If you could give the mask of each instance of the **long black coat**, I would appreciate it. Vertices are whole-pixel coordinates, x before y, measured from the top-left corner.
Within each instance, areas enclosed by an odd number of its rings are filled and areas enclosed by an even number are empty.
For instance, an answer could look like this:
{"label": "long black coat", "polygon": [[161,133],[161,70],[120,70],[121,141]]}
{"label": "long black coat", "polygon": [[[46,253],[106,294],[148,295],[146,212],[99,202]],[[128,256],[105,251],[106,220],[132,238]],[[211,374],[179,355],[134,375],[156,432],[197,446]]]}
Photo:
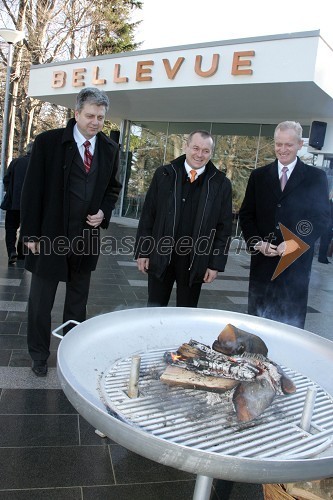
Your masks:
{"label": "long black coat", "polygon": [[[22,192],[21,203],[21,239],[32,240],[42,239],[48,243],[41,246],[42,250],[40,255],[35,255],[31,253],[27,256],[25,265],[26,269],[43,277],[64,281],[68,279],[67,253],[65,249],[61,251],[61,237],[67,238],[67,231],[69,216],[69,176],[75,155],[79,154],[73,135],[75,120],[71,119],[65,129],[58,129],[45,132],[37,136],[34,142],[29,165]],[[98,150],[98,170],[96,183],[90,205],[87,214],[96,214],[100,208],[104,214],[104,219],[100,227],[107,228],[122,186],[117,178],[119,155],[118,145],[101,132],[97,135],[96,146]],[[80,268],[84,271],[93,271],[96,267],[99,254],[99,228],[94,229],[84,223],[84,230],[89,231],[91,245],[89,251],[81,259]]]}
{"label": "long black coat", "polygon": [[6,192],[4,203],[0,206],[4,210],[20,210],[20,206],[21,194],[24,181],[30,158],[30,153],[25,155],[11,161],[3,180],[4,185]]}
{"label": "long black coat", "polygon": [[251,250],[256,241],[268,239],[276,246],[284,240],[278,224],[281,223],[311,247],[284,271],[273,282],[271,279],[281,257],[267,257],[256,251],[251,257],[249,296],[249,313],[270,318],[283,322],[303,327],[305,319],[311,267],[315,242],[322,233],[327,225],[329,218],[328,191],[326,174],[319,169],[305,164],[298,158],[294,169],[282,193],[278,176],[278,161],[257,169],[251,173],[243,202],[240,211],[240,223],[243,235]]}
{"label": "long black coat", "polygon": [[[138,227],[135,254],[136,258],[145,256],[149,257],[149,272],[160,278],[170,262],[172,248],[177,232],[181,210],[182,176],[184,166],[185,154],[168,164],[158,167],[155,172],[146,196]],[[190,285],[195,282],[202,283],[207,268],[224,271],[227,259],[228,247],[231,234],[232,222],[232,207],[231,184],[228,178],[209,161],[207,165],[192,233],[192,238],[194,242],[209,240],[208,251],[192,251],[190,258]]]}

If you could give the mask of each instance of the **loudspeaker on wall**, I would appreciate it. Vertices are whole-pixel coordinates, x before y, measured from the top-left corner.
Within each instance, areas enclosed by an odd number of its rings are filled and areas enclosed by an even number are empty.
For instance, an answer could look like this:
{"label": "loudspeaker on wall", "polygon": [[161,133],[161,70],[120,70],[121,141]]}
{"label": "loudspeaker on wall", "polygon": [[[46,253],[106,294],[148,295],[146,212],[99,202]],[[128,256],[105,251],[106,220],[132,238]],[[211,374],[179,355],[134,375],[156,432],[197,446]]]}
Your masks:
{"label": "loudspeaker on wall", "polygon": [[309,146],[319,150],[321,150],[324,144],[325,136],[326,132],[327,124],[326,122],[317,121],[313,121],[311,126],[309,142]]}

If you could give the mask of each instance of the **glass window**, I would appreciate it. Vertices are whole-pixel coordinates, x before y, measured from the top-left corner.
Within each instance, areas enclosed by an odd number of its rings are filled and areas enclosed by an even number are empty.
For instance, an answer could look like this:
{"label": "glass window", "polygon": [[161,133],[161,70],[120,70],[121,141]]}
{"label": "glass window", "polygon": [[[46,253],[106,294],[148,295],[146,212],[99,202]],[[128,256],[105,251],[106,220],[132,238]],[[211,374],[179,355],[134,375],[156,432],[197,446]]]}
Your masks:
{"label": "glass window", "polygon": [[258,141],[260,130],[260,124],[213,124],[212,131],[215,143],[215,148],[212,160],[216,167],[223,171],[231,181],[233,194],[233,210],[235,226],[234,231],[236,235],[238,231],[238,214],[245,192],[249,175],[256,165],[258,145]]}
{"label": "glass window", "polygon": [[[212,160],[216,167],[225,173],[232,183],[233,191],[234,234],[238,234],[238,213],[243,200],[249,176],[253,169],[275,161],[274,140],[274,131],[277,124],[218,123],[200,123],[132,122],[130,129],[129,150],[125,166],[126,174],[124,181],[124,193],[122,214],[126,217],[139,218],[145,196],[156,168],[183,154],[184,150],[184,144],[189,133],[195,130],[206,130],[212,133],[215,143],[215,147]],[[305,146],[299,153],[302,160],[308,163],[313,163],[313,155],[307,153],[306,149],[310,126],[304,126],[303,131]]]}
{"label": "glass window", "polygon": [[141,213],[143,202],[154,172],[156,168],[164,163],[165,149],[167,129],[167,123],[154,122],[138,123],[132,122],[130,131],[129,150],[127,166],[126,177],[124,184],[125,191],[123,201],[123,216],[131,218],[139,218]]}

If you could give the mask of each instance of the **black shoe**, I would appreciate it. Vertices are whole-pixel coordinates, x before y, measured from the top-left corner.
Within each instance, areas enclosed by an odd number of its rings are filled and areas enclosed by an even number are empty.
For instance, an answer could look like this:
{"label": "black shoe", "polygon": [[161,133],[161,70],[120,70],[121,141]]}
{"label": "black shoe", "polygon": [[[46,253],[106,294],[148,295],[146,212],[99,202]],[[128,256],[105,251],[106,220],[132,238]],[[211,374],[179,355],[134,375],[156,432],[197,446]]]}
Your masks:
{"label": "black shoe", "polygon": [[47,374],[48,369],[47,362],[45,361],[33,361],[32,370],[35,374],[37,376],[41,377],[45,377]]}
{"label": "black shoe", "polygon": [[17,262],[17,253],[14,251],[15,252],[11,252],[8,260],[8,265],[9,265],[13,264]]}
{"label": "black shoe", "polygon": [[331,262],[326,258],[327,259],[322,259],[318,258],[318,262],[321,263],[328,264]]}

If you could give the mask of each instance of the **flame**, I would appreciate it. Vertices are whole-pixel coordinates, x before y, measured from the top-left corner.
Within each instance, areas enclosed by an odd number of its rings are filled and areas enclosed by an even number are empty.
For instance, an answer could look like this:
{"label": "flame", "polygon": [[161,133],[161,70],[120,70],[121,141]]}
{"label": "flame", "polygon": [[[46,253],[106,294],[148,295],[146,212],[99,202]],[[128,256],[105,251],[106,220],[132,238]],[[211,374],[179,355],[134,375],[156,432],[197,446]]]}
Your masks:
{"label": "flame", "polygon": [[172,361],[175,362],[182,359],[182,356],[171,352],[170,354],[171,356]]}
{"label": "flame", "polygon": [[164,360],[169,364],[176,364],[184,360],[185,359],[182,355],[178,354],[175,352],[166,351],[164,354]]}

